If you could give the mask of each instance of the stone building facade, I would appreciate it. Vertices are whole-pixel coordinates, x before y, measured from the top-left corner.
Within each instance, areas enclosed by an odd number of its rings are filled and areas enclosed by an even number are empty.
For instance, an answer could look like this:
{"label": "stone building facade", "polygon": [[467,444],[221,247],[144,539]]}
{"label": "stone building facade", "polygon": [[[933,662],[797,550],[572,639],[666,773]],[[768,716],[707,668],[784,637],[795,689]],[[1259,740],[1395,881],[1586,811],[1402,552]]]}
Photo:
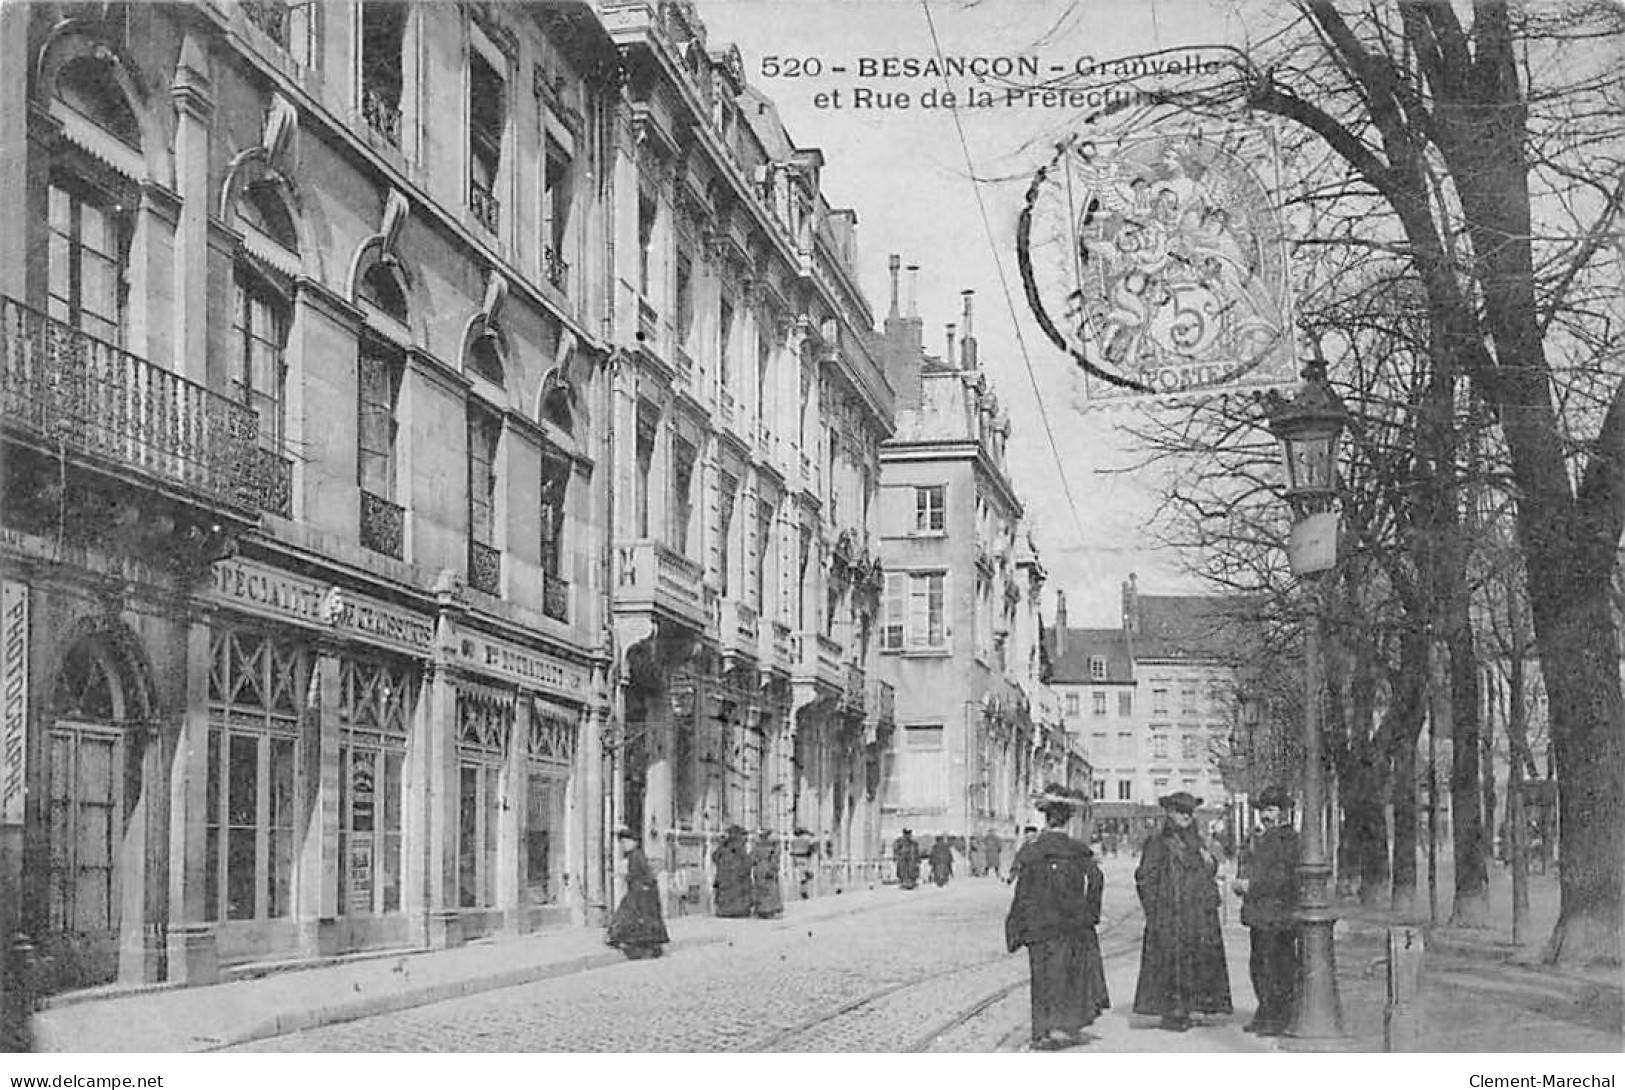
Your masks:
{"label": "stone building facade", "polygon": [[891,306],[881,342],[888,374],[898,392],[897,433],[881,447],[881,557],[885,578],[880,647],[884,671],[897,687],[898,723],[886,756],[882,825],[888,843],[906,826],[924,835],[981,836],[991,831],[1008,840],[1032,819],[1031,794],[1051,780],[1087,784],[1087,767],[1064,731],[1043,683],[1038,599],[1046,574],[1022,522],[1024,509],[1004,464],[1010,425],[979,366],[970,295],[966,294],[962,341],[955,343],[955,325],[949,325],[944,356],[925,353],[910,268],[907,306],[899,306],[899,259],[892,257]]}

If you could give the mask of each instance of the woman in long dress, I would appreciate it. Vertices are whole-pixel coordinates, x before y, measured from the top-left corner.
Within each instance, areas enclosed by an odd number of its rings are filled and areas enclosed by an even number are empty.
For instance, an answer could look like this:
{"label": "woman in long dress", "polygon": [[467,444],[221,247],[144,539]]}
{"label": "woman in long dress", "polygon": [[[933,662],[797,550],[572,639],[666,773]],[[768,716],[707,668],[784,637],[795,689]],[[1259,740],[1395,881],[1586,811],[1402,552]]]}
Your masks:
{"label": "woman in long dress", "polygon": [[1100,917],[1104,879],[1089,847],[1065,833],[1075,807],[1086,805],[1079,796],[1058,785],[1051,785],[1037,805],[1046,817],[1046,829],[1021,848],[1013,871],[1018,874],[1015,893],[1005,925],[1007,948],[1012,952],[1026,945],[1029,955],[1031,979],[1032,1047],[1041,1050],[1062,1049],[1083,1043],[1082,1030],[1110,1005],[1096,927]]}
{"label": "woman in long dress", "polygon": [[761,918],[775,918],[783,913],[783,902],[779,876],[780,856],[777,839],[772,833],[764,830],[759,836],[750,857],[751,867],[751,902],[754,915]]}
{"label": "woman in long dress", "polygon": [[714,912],[716,916],[729,918],[748,917],[752,912],[752,861],[744,829],[737,825],[730,825],[712,853],[713,873]]}
{"label": "woman in long dress", "polygon": [[1203,801],[1182,791],[1159,800],[1167,815],[1163,828],[1148,838],[1134,878],[1146,921],[1141,963],[1134,1005],[1135,1014],[1160,1015],[1163,1029],[1182,1031],[1190,1027],[1192,1014],[1230,1014],[1233,1010],[1218,911],[1221,899],[1216,881],[1217,862],[1194,823],[1193,814]]}
{"label": "woman in long dress", "polygon": [[615,834],[625,853],[627,889],[610,923],[608,942],[621,950],[628,959],[658,958],[669,937],[661,912],[658,883],[641,847],[638,833],[624,827]]}

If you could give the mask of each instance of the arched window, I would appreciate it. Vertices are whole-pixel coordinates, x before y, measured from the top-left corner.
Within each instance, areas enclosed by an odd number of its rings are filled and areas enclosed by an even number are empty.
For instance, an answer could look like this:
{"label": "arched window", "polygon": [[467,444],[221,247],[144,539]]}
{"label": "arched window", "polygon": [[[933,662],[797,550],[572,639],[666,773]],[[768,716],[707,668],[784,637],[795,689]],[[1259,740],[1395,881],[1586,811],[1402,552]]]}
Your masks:
{"label": "arched window", "polygon": [[479,335],[469,347],[467,366],[467,370],[500,386],[504,384],[504,369],[498,341],[493,333],[488,331]]}
{"label": "arched window", "polygon": [[370,305],[389,317],[404,324],[408,321],[408,310],[405,292],[397,274],[384,262],[374,262],[362,277],[358,292],[361,301]]}
{"label": "arched window", "polygon": [[53,710],[58,717],[112,723],[142,718],[146,714],[133,674],[120,666],[121,658],[101,640],[92,638],[79,641],[64,658],[53,695]]}
{"label": "arched window", "polygon": [[139,150],[141,145],[140,128],[135,114],[117,83],[112,64],[93,55],[82,55],[65,63],[57,75],[56,94],[65,104],[132,148]]}
{"label": "arched window", "polygon": [[238,202],[237,210],[242,221],[260,232],[287,251],[297,255],[300,250],[293,218],[282,198],[270,182],[260,182],[248,187]]}

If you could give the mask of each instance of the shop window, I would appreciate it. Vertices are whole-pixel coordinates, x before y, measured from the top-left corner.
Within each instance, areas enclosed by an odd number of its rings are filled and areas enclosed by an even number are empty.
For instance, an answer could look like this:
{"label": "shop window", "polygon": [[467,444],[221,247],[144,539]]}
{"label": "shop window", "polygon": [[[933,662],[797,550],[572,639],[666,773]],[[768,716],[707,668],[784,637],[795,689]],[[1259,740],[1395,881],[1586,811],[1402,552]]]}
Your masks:
{"label": "shop window", "polygon": [[342,658],[339,663],[341,744],[339,758],[339,911],[350,916],[393,912],[401,910],[402,860],[403,767],[407,737],[415,704],[417,678],[410,666],[390,660]]}
{"label": "shop window", "polygon": [[556,904],[563,892],[566,879],[565,830],[567,787],[575,752],[578,715],[574,709],[538,699],[533,704],[527,748],[525,855],[525,886],[530,904]]}
{"label": "shop window", "polygon": [[457,876],[458,905],[469,909],[495,906],[498,863],[499,816],[502,808],[501,774],[508,752],[514,717],[514,695],[500,690],[463,691],[457,698],[458,736],[458,797]]}
{"label": "shop window", "polygon": [[310,653],[300,642],[249,631],[225,629],[212,634],[205,846],[205,918],[243,921],[287,917],[292,907],[299,758],[298,726],[311,671]]}

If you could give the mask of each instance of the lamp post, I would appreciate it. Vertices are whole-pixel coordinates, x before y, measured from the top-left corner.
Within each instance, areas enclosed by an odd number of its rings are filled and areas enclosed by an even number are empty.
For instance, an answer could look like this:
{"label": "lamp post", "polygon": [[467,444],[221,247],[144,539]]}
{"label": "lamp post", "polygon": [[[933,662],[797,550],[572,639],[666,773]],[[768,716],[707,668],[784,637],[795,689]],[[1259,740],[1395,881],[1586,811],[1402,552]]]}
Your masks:
{"label": "lamp post", "polygon": [[1288,557],[1293,573],[1306,582],[1307,613],[1305,646],[1306,702],[1303,743],[1303,825],[1298,870],[1301,953],[1297,1007],[1289,1033],[1292,1038],[1334,1040],[1345,1037],[1336,978],[1333,936],[1335,918],[1330,893],[1332,870],[1328,857],[1325,827],[1326,785],[1322,762],[1321,696],[1325,686],[1320,627],[1321,576],[1336,564],[1337,514],[1331,509],[1336,489],[1336,454],[1338,441],[1348,413],[1326,381],[1326,361],[1317,357],[1305,364],[1304,385],[1290,402],[1275,395],[1267,403],[1270,430],[1281,442],[1286,478],[1286,495],[1294,514]]}

